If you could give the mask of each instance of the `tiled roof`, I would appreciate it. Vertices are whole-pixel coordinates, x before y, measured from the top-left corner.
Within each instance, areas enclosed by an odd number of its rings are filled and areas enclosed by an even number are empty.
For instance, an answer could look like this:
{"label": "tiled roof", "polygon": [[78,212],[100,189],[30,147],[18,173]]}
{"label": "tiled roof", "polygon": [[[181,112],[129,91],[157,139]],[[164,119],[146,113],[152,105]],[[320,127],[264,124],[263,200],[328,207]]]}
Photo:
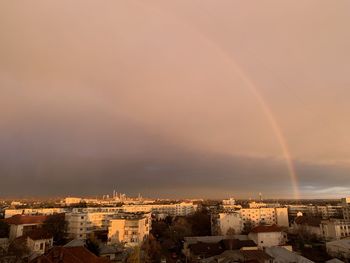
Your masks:
{"label": "tiled roof", "polygon": [[37,262],[46,263],[107,263],[111,261],[106,258],[98,257],[85,248],[83,247],[55,247],[47,253],[31,261],[30,263],[39,263]]}
{"label": "tiled roof", "polygon": [[261,225],[256,227],[255,227],[249,232],[253,233],[257,233],[272,232],[281,232],[281,228],[276,225]]}
{"label": "tiled roof", "polygon": [[41,224],[49,217],[42,215],[15,215],[11,217],[3,220],[9,224],[17,225],[28,224]]}

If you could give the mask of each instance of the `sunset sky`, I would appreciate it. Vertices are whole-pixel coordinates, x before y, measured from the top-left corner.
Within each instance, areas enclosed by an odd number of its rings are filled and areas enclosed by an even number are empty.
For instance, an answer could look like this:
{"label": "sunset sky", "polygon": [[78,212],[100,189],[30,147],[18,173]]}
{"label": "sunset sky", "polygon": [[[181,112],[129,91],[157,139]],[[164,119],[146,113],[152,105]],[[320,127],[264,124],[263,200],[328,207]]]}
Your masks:
{"label": "sunset sky", "polygon": [[350,194],[350,0],[310,0],[306,1],[284,0],[169,0],[132,1],[50,0],[22,1],[0,1],[0,196],[41,195],[93,195],[116,191],[153,197],[232,197],[241,198],[256,197],[260,191],[266,197],[280,198],[297,197],[296,184],[301,197],[342,197]]}

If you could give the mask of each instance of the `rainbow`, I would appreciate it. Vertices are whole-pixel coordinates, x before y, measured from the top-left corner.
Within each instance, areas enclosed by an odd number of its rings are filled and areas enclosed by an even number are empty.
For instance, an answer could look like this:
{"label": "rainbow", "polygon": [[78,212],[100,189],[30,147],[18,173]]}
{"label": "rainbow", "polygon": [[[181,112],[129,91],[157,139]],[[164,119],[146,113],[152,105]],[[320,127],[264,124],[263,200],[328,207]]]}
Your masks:
{"label": "rainbow", "polygon": [[260,92],[255,84],[239,66],[235,59],[230,56],[223,48],[214,41],[206,36],[195,27],[179,19],[172,14],[168,13],[164,15],[164,11],[154,7],[151,8],[149,1],[146,6],[140,1],[138,4],[142,5],[143,8],[154,11],[159,15],[163,15],[167,19],[171,18],[179,24],[181,24],[189,29],[201,39],[218,54],[223,61],[229,66],[231,70],[237,74],[243,82],[246,88],[248,88],[250,92],[254,97],[261,108],[266,118],[270,125],[282,152],[288,171],[292,187],[294,198],[298,199],[300,198],[298,177],[297,176],[292,156],[290,152],[288,144],[286,139],[281,128],[276,119],[271,108],[268,103]]}

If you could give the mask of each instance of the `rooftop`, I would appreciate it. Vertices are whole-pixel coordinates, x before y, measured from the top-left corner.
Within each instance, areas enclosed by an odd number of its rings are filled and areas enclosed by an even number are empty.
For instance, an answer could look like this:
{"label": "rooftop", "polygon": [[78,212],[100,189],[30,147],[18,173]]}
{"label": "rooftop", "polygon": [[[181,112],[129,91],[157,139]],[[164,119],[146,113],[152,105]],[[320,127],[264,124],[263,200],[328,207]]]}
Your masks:
{"label": "rooftop", "polygon": [[257,233],[274,232],[281,232],[282,230],[281,228],[276,225],[262,225],[255,227],[249,232],[253,233]]}
{"label": "rooftop", "polygon": [[15,225],[34,224],[42,224],[48,217],[49,216],[39,215],[15,215],[11,217],[4,219],[5,222],[9,224]]}

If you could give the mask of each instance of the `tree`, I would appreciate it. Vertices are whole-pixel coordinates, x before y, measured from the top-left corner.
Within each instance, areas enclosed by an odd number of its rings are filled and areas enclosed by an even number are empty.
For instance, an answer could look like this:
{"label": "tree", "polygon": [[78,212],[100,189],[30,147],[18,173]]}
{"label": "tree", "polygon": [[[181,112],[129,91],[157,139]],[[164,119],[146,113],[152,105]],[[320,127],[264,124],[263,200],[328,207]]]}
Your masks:
{"label": "tree", "polygon": [[129,263],[139,263],[141,262],[140,257],[140,246],[139,248],[138,246],[134,248],[129,255],[126,262]]}
{"label": "tree", "polygon": [[242,234],[247,234],[252,230],[253,226],[253,222],[251,220],[247,220],[244,224],[244,225],[243,229]]}
{"label": "tree", "polygon": [[152,226],[151,233],[152,233],[154,237],[158,238],[162,238],[169,227],[164,221],[154,221],[152,222]]}
{"label": "tree", "polygon": [[235,229],[231,227],[227,230],[226,235],[230,238],[232,238],[236,233]]}
{"label": "tree", "polygon": [[202,210],[196,212],[192,215],[188,217],[188,221],[191,225],[192,234],[195,236],[207,236],[211,235],[211,221],[210,216],[206,210]]}
{"label": "tree", "polygon": [[56,215],[52,215],[47,218],[44,222],[42,228],[49,233],[52,234],[54,241],[57,245],[61,245],[65,243],[66,239],[67,222],[65,221],[64,214],[58,214]]}
{"label": "tree", "polygon": [[0,221],[0,238],[7,238],[9,235],[9,228],[10,228],[9,224],[4,221]]}
{"label": "tree", "polygon": [[159,243],[153,236],[151,233],[148,238],[145,241],[142,246],[142,250],[144,251],[144,262],[147,263],[153,263],[160,262],[161,256],[161,247]]}

